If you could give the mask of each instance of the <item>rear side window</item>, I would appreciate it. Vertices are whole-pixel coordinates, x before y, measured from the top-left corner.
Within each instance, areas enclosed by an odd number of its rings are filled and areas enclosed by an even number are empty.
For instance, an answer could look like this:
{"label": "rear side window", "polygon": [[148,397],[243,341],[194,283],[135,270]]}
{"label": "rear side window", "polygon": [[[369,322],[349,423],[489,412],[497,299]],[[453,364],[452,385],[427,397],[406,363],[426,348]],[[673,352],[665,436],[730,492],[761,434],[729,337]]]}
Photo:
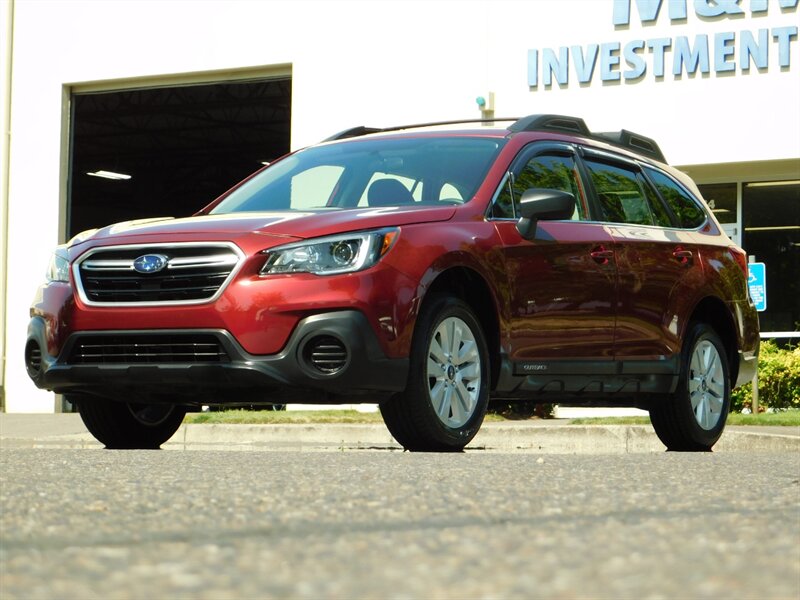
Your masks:
{"label": "rear side window", "polygon": [[585,162],[597,195],[602,220],[607,222],[646,225],[671,226],[668,215],[654,192],[637,169],[621,165],[589,160]]}
{"label": "rear side window", "polygon": [[680,185],[670,177],[659,171],[647,168],[647,173],[652,180],[662,197],[675,215],[680,227],[692,229],[699,227],[705,222],[706,216],[696,200]]}

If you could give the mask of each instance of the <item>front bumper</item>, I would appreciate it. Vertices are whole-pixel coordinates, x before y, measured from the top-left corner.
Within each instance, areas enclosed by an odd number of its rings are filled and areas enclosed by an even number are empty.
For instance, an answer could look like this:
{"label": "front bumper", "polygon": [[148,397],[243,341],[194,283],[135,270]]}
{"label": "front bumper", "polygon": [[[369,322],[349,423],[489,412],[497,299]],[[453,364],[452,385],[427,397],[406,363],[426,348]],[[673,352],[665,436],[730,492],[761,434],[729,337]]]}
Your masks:
{"label": "front bumper", "polygon": [[[29,324],[26,360],[29,375],[38,387],[66,394],[87,394],[118,400],[145,402],[174,402],[186,404],[261,404],[295,402],[321,403],[378,401],[405,388],[409,361],[404,358],[387,358],[365,316],[357,311],[345,310],[314,315],[301,319],[283,350],[277,354],[263,356],[248,354],[230,333],[222,329],[123,330],[76,332],[70,335],[58,356],[48,355],[45,322],[41,317],[34,317]],[[87,358],[75,349],[86,347],[86,340],[104,348],[120,348],[120,340],[133,339],[164,340],[163,346],[169,346],[172,339],[177,344],[188,336],[202,336],[204,340],[213,340],[219,350],[219,358],[214,362],[176,360],[175,356],[150,358],[144,357],[129,343],[126,351],[132,358],[101,355]],[[337,369],[330,372],[321,370],[309,356],[320,340],[339,342]]]}

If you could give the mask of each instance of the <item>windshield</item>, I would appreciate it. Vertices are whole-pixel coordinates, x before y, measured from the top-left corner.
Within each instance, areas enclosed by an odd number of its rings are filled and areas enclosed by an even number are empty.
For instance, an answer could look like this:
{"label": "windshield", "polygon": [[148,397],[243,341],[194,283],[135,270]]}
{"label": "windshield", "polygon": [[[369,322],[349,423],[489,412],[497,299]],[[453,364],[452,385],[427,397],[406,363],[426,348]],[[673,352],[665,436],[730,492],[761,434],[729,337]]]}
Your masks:
{"label": "windshield", "polygon": [[276,163],[236,189],[211,210],[211,214],[257,211],[329,209],[338,208],[462,204],[473,197],[504,140],[500,139],[469,137],[425,137],[421,138],[388,138],[329,144],[302,150]]}

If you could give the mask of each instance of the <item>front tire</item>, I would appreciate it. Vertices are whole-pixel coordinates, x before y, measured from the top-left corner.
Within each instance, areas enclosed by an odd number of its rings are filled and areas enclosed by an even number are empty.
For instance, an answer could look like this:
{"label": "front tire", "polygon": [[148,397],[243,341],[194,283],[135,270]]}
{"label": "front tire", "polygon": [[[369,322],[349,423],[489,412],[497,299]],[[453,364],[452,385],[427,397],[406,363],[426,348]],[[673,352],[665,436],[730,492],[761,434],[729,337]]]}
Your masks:
{"label": "front tire", "polygon": [[166,404],[148,404],[119,402],[103,399],[82,398],[70,398],[70,401],[76,403],[82,420],[90,433],[108,449],[157,449],[174,435],[182,423],[186,411],[183,407]]}
{"label": "front tire", "polygon": [[695,323],[690,325],[681,359],[681,369],[677,390],[672,397],[653,407],[650,411],[651,422],[659,438],[668,450],[683,451],[710,451],[722,434],[730,408],[731,390],[728,360],[724,345],[715,330],[705,323]]}
{"label": "front tire", "polygon": [[392,435],[405,449],[413,451],[460,451],[474,438],[482,423],[488,404],[489,370],[488,350],[481,326],[470,307],[461,300],[446,296],[435,296],[426,304],[419,318],[412,343],[407,386],[404,392],[381,404],[380,408],[384,421]]}

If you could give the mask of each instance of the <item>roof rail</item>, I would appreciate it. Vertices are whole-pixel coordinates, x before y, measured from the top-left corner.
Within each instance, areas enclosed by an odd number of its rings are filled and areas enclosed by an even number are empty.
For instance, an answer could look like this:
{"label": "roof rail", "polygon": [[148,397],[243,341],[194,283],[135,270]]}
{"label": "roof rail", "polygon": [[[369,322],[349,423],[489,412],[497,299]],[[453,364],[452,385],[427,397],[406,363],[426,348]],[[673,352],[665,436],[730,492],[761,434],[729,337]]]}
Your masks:
{"label": "roof rail", "polygon": [[571,133],[616,146],[654,159],[666,163],[666,159],[654,139],[623,129],[617,132],[591,132],[582,118],[553,114],[536,114],[519,118],[470,119],[432,122],[382,128],[360,126],[347,129],[324,140],[326,142],[361,136],[373,133],[389,132],[433,126],[478,123],[489,123],[505,121],[514,121],[507,128],[510,132],[550,131],[558,133]]}
{"label": "roof rail", "polygon": [[610,143],[617,146],[631,150],[637,153],[646,155],[659,161],[666,163],[666,158],[656,142],[651,138],[624,129],[617,132],[596,132],[592,134],[592,138]]}
{"label": "roof rail", "polygon": [[323,140],[323,142],[327,142],[361,136],[382,131],[381,129],[362,126],[357,126],[344,130],[329,137]]}
{"label": "roof rail", "polygon": [[374,128],[362,126],[354,127],[343,131],[323,140],[325,142],[332,141],[365,135],[373,133],[377,133],[399,131],[407,129],[411,129],[436,126],[477,123],[489,123],[505,121],[516,121],[518,118],[492,118],[490,119],[469,119],[431,122],[381,128]]}

